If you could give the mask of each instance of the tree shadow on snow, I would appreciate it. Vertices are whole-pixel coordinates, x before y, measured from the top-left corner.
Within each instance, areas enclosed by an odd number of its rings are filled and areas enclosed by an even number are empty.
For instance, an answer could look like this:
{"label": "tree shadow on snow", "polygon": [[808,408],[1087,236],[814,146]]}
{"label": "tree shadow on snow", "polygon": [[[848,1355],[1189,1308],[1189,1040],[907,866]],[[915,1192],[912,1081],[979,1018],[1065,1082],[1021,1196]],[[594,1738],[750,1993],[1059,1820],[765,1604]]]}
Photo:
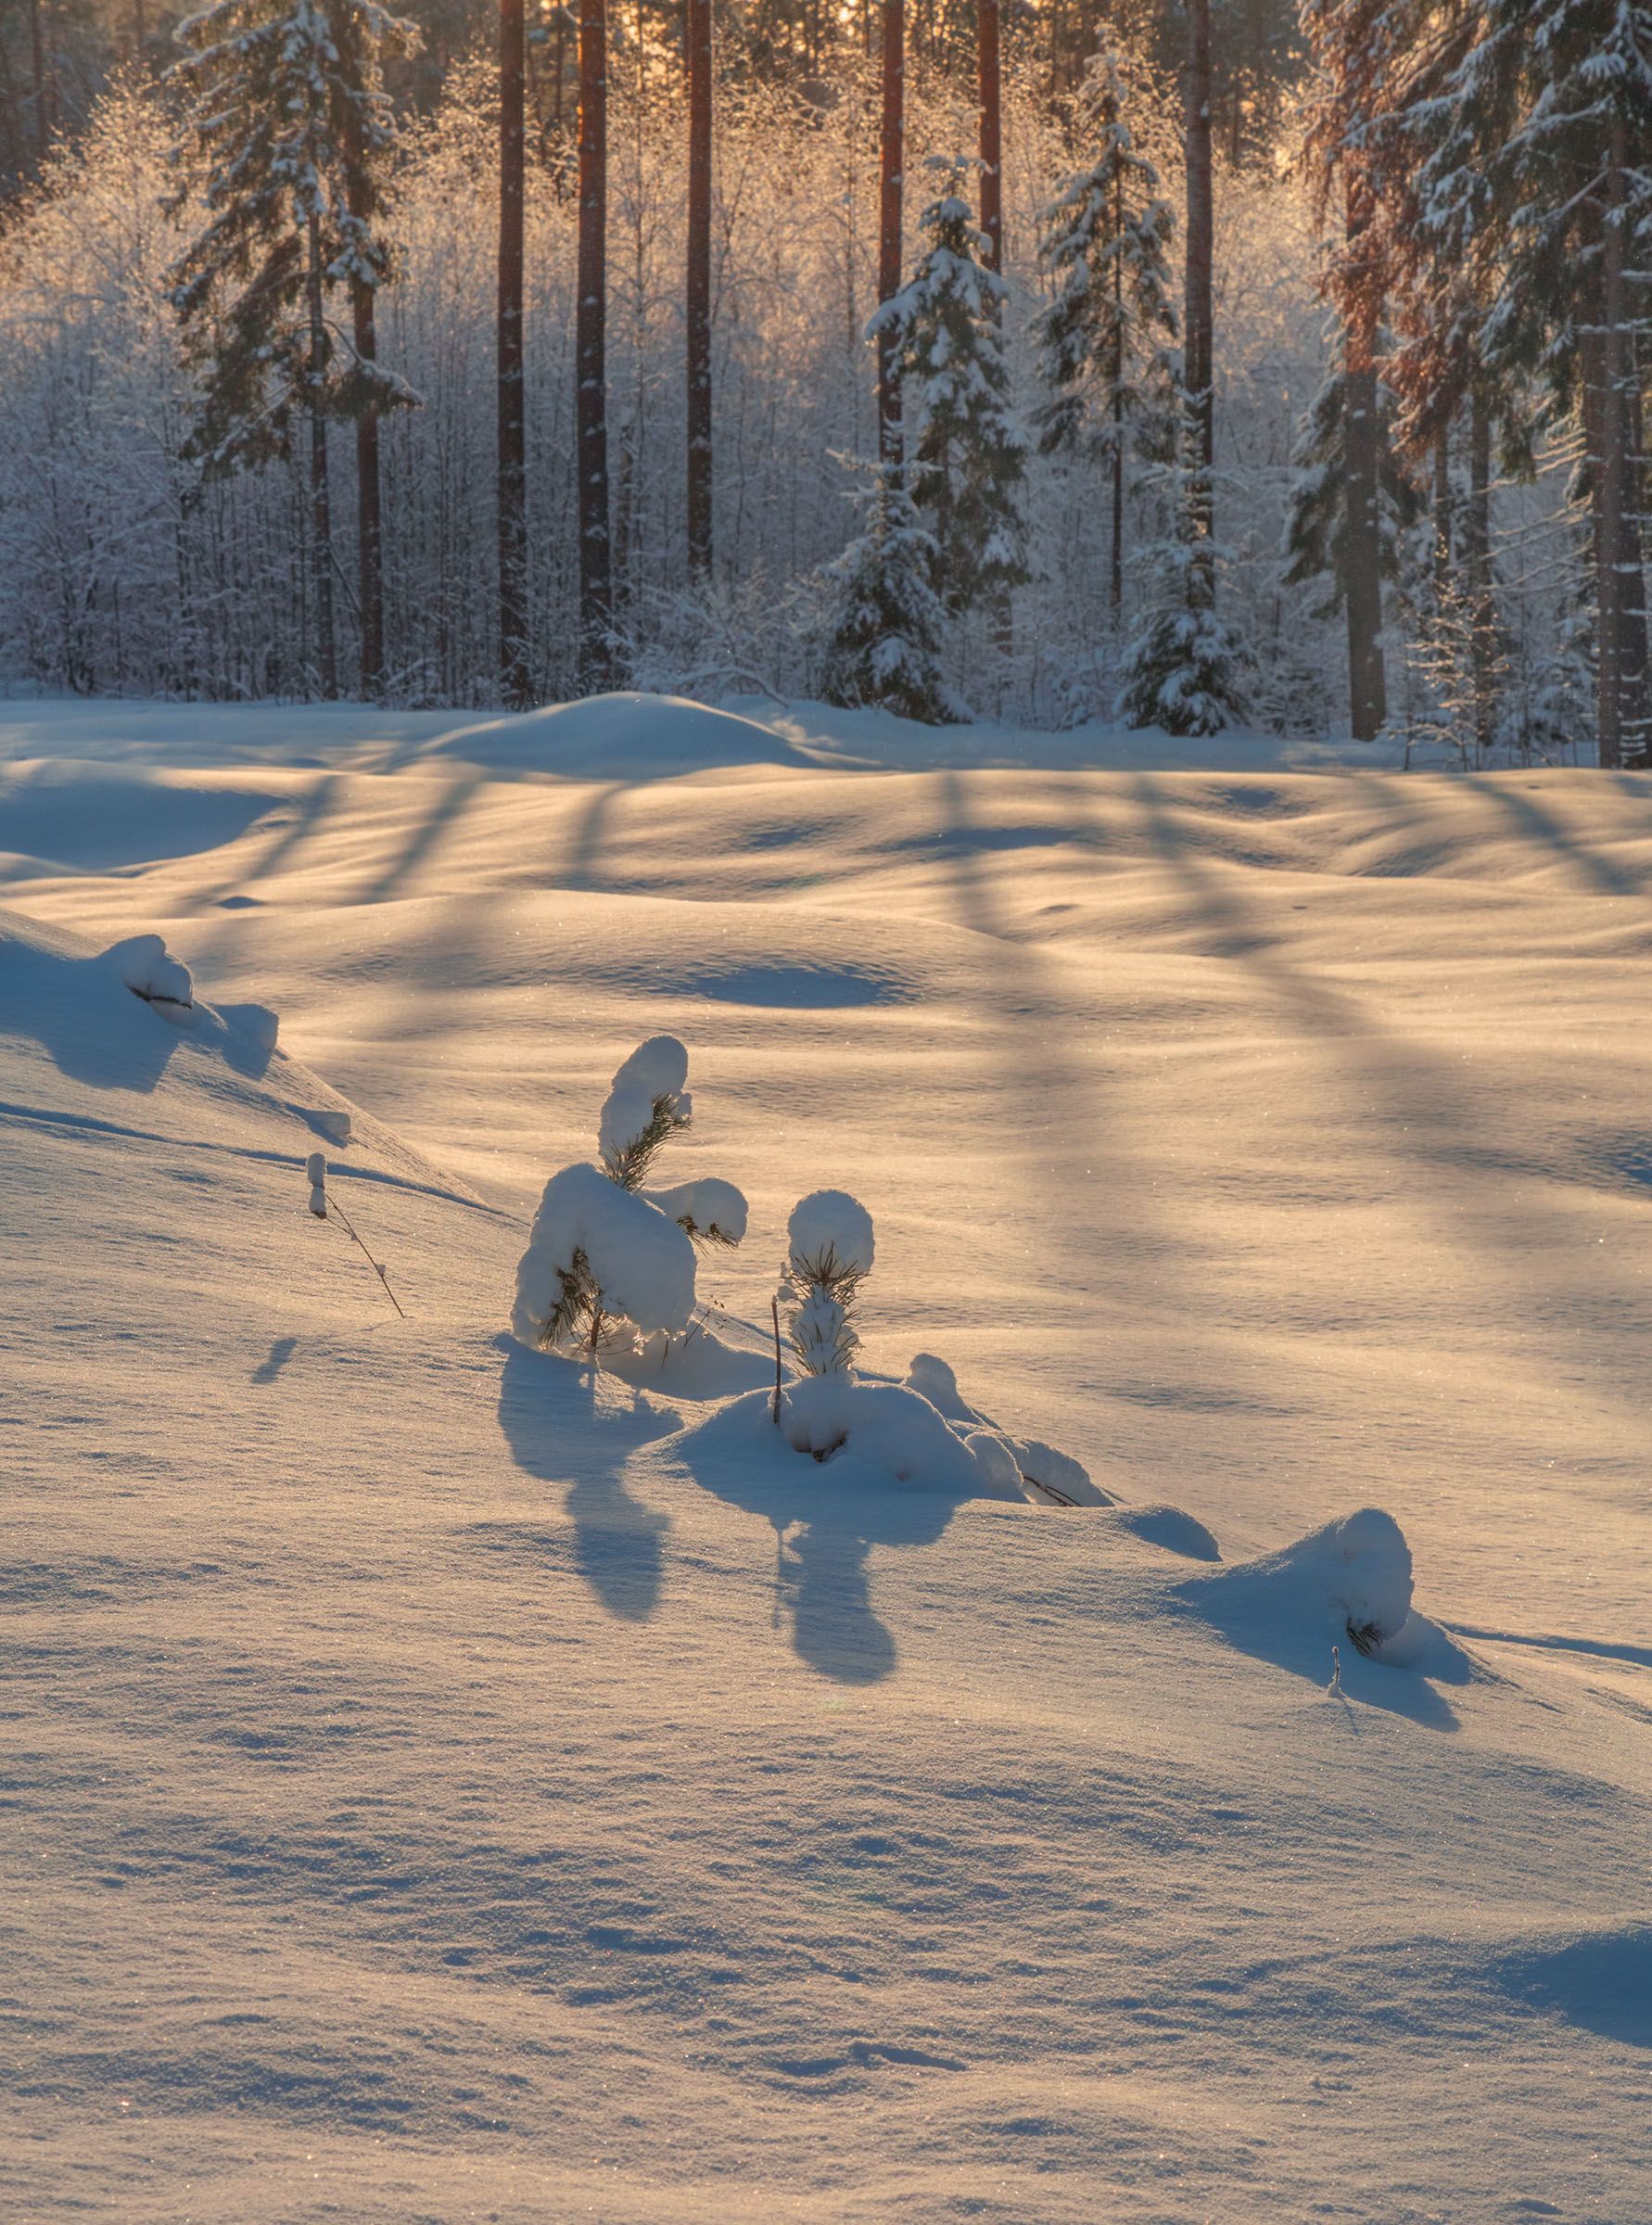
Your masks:
{"label": "tree shadow on snow", "polygon": [[1584,1936],[1550,1952],[1516,1956],[1493,1974],[1506,1990],[1538,2008],[1560,2012],[1569,2022],[1620,2043],[1652,2050],[1652,1927],[1633,1926]]}
{"label": "tree shadow on snow", "polygon": [[944,1533],[962,1498],[949,1490],[923,1488],[869,1490],[834,1477],[832,1461],[822,1464],[777,1442],[755,1456],[735,1409],[695,1431],[672,1452],[690,1477],[711,1495],[769,1522],[775,1535],[772,1623],[789,1622],[794,1650],[809,1667],[838,1683],[866,1685],[887,1679],[899,1662],[896,1640],[871,1603],[868,1563],[871,1548],[932,1545]]}
{"label": "tree shadow on snow", "polygon": [[[668,1517],[644,1506],[628,1492],[616,1470],[626,1454],[678,1427],[677,1415],[609,1377],[561,1357],[531,1351],[507,1335],[496,1341],[504,1356],[498,1405],[498,1419],[516,1466],[534,1478],[567,1487],[563,1509],[574,1526],[572,1554],[575,1567],[606,1611],[626,1621],[643,1621],[655,1612],[664,1584],[664,1539],[670,1528]],[[512,1538],[551,1561],[563,1557],[565,1532],[513,1526]]]}

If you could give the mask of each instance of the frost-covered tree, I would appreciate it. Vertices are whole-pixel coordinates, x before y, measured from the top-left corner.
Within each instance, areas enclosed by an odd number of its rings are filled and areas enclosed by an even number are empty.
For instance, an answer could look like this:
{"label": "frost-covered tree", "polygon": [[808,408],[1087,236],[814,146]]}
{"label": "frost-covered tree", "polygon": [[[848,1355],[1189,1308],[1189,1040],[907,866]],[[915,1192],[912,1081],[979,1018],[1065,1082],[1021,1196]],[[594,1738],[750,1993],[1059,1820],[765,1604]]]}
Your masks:
{"label": "frost-covered tree", "polygon": [[[390,266],[391,247],[377,224],[379,178],[391,140],[390,110],[382,85],[382,57],[416,46],[414,27],[366,0],[219,0],[177,31],[186,53],[172,74],[187,99],[186,134],[176,153],[184,176],[172,205],[181,211],[197,193],[208,220],[176,261],[172,292],[201,383],[201,406],[188,450],[210,475],[286,453],[296,418],[307,421],[310,451],[310,565],[320,693],[337,693],[327,426],[331,418],[373,416],[415,399],[407,385],[377,362],[370,299]],[[328,298],[342,284],[355,305],[355,342],[341,351]],[[376,603],[377,543],[362,552]]]}
{"label": "frost-covered tree", "polygon": [[779,1297],[786,1316],[788,1340],[802,1373],[815,1377],[850,1374],[860,1341],[851,1316],[856,1295],[874,1259],[874,1233],[870,1217],[858,1201],[842,1191],[821,1190],[802,1199],[789,1216],[787,1254],[782,1268]]}
{"label": "frost-covered tree", "polygon": [[1042,376],[1051,394],[1035,414],[1045,452],[1081,449],[1102,465],[1111,479],[1111,603],[1116,615],[1124,600],[1125,454],[1132,432],[1150,451],[1161,451],[1176,411],[1175,315],[1169,255],[1175,220],[1153,164],[1138,152],[1125,112],[1129,94],[1123,59],[1114,49],[1103,49],[1089,63],[1076,101],[1075,128],[1095,157],[1040,213],[1039,262],[1055,283],[1055,297],[1033,321]]}
{"label": "frost-covered tree", "polygon": [[899,465],[879,465],[867,502],[867,528],[826,570],[833,607],[823,657],[820,688],[824,701],[845,707],[880,706],[925,724],[949,723],[959,716],[942,673],[941,651],[946,614],[934,582],[937,558],[936,543],[921,520]]}
{"label": "frost-covered tree", "polygon": [[662,1148],[692,1124],[692,1100],[686,1090],[688,1052],[677,1038],[660,1036],[641,1044],[616,1073],[598,1126],[598,1163],[565,1166],[547,1182],[517,1273],[513,1329],[523,1341],[548,1349],[584,1350],[591,1359],[635,1346],[638,1336],[669,1335],[687,1327],[695,1304],[695,1247],[737,1245],[745,1235],[746,1200],[731,1184],[707,1176],[659,1190],[643,1187]]}
{"label": "frost-covered tree", "polygon": [[1216,607],[1216,578],[1221,554],[1210,531],[1209,477],[1202,457],[1202,428],[1197,404],[1186,401],[1175,462],[1166,471],[1172,532],[1152,553],[1155,590],[1150,606],[1125,648],[1118,711],[1134,727],[1159,726],[1176,735],[1211,735],[1242,721],[1247,712],[1241,681],[1252,659],[1242,642]]}
{"label": "frost-covered tree", "polygon": [[1426,47],[1404,122],[1417,151],[1417,235],[1436,263],[1484,313],[1477,334],[1480,365],[1493,375],[1527,375],[1544,385],[1556,413],[1581,425],[1586,445],[1598,615],[1597,749],[1603,765],[1643,763],[1652,748],[1652,677],[1641,530],[1640,412],[1652,337],[1652,285],[1644,247],[1652,220],[1652,6],[1645,0],[1474,0],[1449,38]]}
{"label": "frost-covered tree", "polygon": [[[1351,450],[1354,445],[1353,405],[1377,405],[1375,559],[1379,581],[1397,578],[1404,539],[1421,513],[1422,495],[1398,452],[1392,436],[1392,399],[1379,382],[1351,378],[1344,363],[1330,374],[1314,400],[1293,457],[1296,474],[1290,491],[1286,534],[1287,584],[1299,586],[1322,578],[1328,587],[1317,615],[1328,616],[1344,608],[1350,594],[1368,588],[1365,574],[1371,563],[1369,500],[1363,472],[1352,468]],[[1380,652],[1370,707],[1380,726]],[[1375,728],[1356,738],[1370,739]]]}
{"label": "frost-covered tree", "polygon": [[988,241],[979,230],[963,192],[971,164],[938,155],[928,161],[942,188],[920,219],[926,246],[914,275],[872,318],[874,335],[887,328],[894,338],[907,448],[907,482],[933,536],[933,581],[947,609],[958,614],[1000,599],[1029,578],[1019,498],[1025,467],[1026,439],[1011,406],[1002,335],[1005,280],[985,261]]}

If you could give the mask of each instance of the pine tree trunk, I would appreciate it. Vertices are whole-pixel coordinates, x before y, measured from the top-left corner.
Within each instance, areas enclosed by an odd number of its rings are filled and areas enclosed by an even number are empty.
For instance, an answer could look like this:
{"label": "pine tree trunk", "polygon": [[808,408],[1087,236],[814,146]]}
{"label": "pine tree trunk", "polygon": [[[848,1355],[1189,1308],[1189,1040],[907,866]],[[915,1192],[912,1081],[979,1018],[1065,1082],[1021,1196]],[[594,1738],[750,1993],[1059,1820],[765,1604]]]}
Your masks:
{"label": "pine tree trunk", "polygon": [[1211,98],[1211,0],[1187,0],[1188,41],[1185,89],[1185,132],[1187,216],[1184,354],[1184,382],[1193,423],[1192,521],[1196,538],[1209,539],[1214,528],[1214,190]]}
{"label": "pine tree trunk", "polygon": [[[1112,412],[1110,602],[1116,624],[1122,614],[1124,596],[1125,406],[1123,389],[1125,364],[1124,335],[1123,273],[1121,257],[1112,257],[1112,285],[1113,312],[1113,337],[1109,370],[1112,391]],[[1124,235],[1124,190],[1122,174],[1115,179],[1112,231],[1115,241]]]}
{"label": "pine tree trunk", "polygon": [[[1381,642],[1380,453],[1376,344],[1379,306],[1368,286],[1356,286],[1344,337],[1344,401],[1346,413],[1346,472],[1345,503],[1347,543],[1344,586],[1351,693],[1351,729],[1355,741],[1375,741],[1386,718],[1386,678]],[[1351,191],[1347,226],[1351,259],[1358,254],[1357,244],[1370,219],[1367,206]]]}
{"label": "pine tree trunk", "polygon": [[496,362],[497,389],[497,502],[500,689],[505,704],[525,708],[530,697],[527,648],[524,318],[525,134],[526,45],[524,0],[500,0],[500,174]]}
{"label": "pine tree trunk", "polygon": [[690,121],[686,297],[687,350],[687,528],[690,575],[696,583],[707,581],[713,566],[713,446],[711,325],[711,218],[713,133],[713,0],[687,0],[687,50]]}
{"label": "pine tree trunk", "polygon": [[[879,298],[885,304],[899,291],[901,282],[905,50],[904,0],[883,0],[882,142],[881,152]],[[879,330],[877,349],[877,393],[881,463],[890,471],[898,471],[902,462],[901,402],[895,336],[886,325]]]}
{"label": "pine tree trunk", "polygon": [[986,241],[985,262],[994,273],[1001,273],[1003,247],[1002,183],[1002,118],[999,0],[977,0],[978,91],[980,108],[980,225]]}
{"label": "pine tree trunk", "polygon": [[1433,512],[1433,590],[1436,610],[1443,607],[1452,570],[1454,528],[1450,421],[1442,425],[1434,444],[1432,508]]}
{"label": "pine tree trunk", "polygon": [[[356,419],[358,589],[360,607],[360,686],[362,694],[372,699],[381,693],[385,678],[382,499],[378,412],[370,403]],[[345,130],[349,210],[364,227],[373,214],[373,193],[360,126],[352,108]],[[358,363],[370,367],[376,362],[376,294],[375,285],[359,275],[352,278],[350,286],[353,340]]]}
{"label": "pine tree trunk", "polygon": [[49,147],[51,121],[44,23],[44,0],[30,0],[30,10],[35,151],[38,163],[44,167]]}
{"label": "pine tree trunk", "polygon": [[1620,576],[1623,582],[1623,762],[1626,767],[1646,768],[1652,757],[1652,653],[1649,649],[1643,526],[1646,482],[1643,387],[1637,337],[1633,327],[1625,336],[1627,447],[1621,531]]}
{"label": "pine tree trunk", "polygon": [[1483,765],[1489,759],[1494,738],[1493,668],[1496,621],[1491,544],[1491,415],[1484,384],[1478,376],[1471,382],[1469,396],[1468,496],[1463,517],[1462,546],[1469,612],[1470,651],[1477,763]]}
{"label": "pine tree trunk", "polygon": [[609,680],[612,589],[607,451],[605,342],[606,132],[606,0],[581,0],[579,21],[579,208],[576,325],[578,506],[580,595],[579,684],[589,693],[600,691]]}
{"label": "pine tree trunk", "polygon": [[308,223],[306,289],[309,323],[307,403],[310,429],[311,571],[315,611],[319,691],[324,700],[335,700],[338,691],[332,571],[331,515],[325,397],[326,332],[324,315],[324,268],[319,219],[312,215]]}
{"label": "pine tree trunk", "polygon": [[1594,353],[1596,379],[1589,464],[1594,505],[1598,616],[1597,709],[1598,762],[1602,768],[1616,769],[1622,762],[1625,714],[1623,661],[1626,635],[1621,561],[1627,488],[1627,414],[1624,389],[1624,200],[1620,126],[1614,129],[1614,159],[1608,170],[1603,222],[1603,288],[1601,333]]}

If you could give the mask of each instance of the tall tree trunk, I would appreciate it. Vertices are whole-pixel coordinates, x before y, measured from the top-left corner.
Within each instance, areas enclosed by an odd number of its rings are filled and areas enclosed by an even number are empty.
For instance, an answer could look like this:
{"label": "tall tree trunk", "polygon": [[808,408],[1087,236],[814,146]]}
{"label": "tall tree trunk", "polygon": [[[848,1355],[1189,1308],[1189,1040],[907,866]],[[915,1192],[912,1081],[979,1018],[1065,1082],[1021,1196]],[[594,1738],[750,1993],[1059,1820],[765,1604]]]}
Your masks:
{"label": "tall tree trunk", "polygon": [[705,583],[713,566],[713,475],[711,286],[711,217],[713,133],[713,0],[687,0],[687,50],[690,121],[686,297],[687,347],[687,528],[690,575],[696,583]]}
{"label": "tall tree trunk", "polygon": [[1185,120],[1187,220],[1184,338],[1184,382],[1192,421],[1193,464],[1192,526],[1197,538],[1209,539],[1214,527],[1214,192],[1211,97],[1211,0],[1187,0],[1188,43],[1186,67]]}
{"label": "tall tree trunk", "polygon": [[1002,180],[1002,118],[999,0],[977,0],[977,20],[981,229],[986,240],[985,262],[994,273],[1001,272],[1003,248]]}
{"label": "tall tree trunk", "polygon": [[526,43],[523,0],[500,0],[500,174],[496,365],[497,382],[497,502],[500,687],[504,702],[515,708],[526,707],[530,694],[527,651],[524,304],[525,140]]}
{"label": "tall tree trunk", "polygon": [[1442,424],[1435,441],[1433,462],[1433,553],[1432,574],[1435,608],[1442,608],[1451,579],[1454,531],[1450,421]]}
{"label": "tall tree trunk", "polygon": [[1614,123],[1613,157],[1608,171],[1604,211],[1602,327],[1595,355],[1597,388],[1592,415],[1595,433],[1590,443],[1590,477],[1595,508],[1595,545],[1598,604],[1597,703],[1598,761],[1603,768],[1615,769],[1622,762],[1626,706],[1624,659],[1626,638],[1622,558],[1628,477],[1628,417],[1625,390],[1623,226],[1626,217],[1622,159],[1624,136],[1620,123]]}
{"label": "tall tree trunk", "polygon": [[[1347,549],[1344,581],[1351,696],[1351,729],[1355,741],[1375,741],[1386,718],[1386,678],[1381,643],[1380,451],[1376,348],[1379,307],[1369,281],[1362,286],[1356,273],[1344,337],[1344,401],[1346,413],[1346,517]],[[1346,233],[1350,260],[1355,260],[1371,213],[1362,192],[1350,188]]]}
{"label": "tall tree trunk", "polygon": [[44,167],[48,151],[52,121],[49,74],[46,58],[44,17],[44,0],[30,0],[30,14],[35,148],[37,161]]}
{"label": "tall tree trunk", "polygon": [[307,403],[310,429],[311,571],[315,611],[319,691],[324,700],[334,700],[338,693],[332,571],[331,515],[325,397],[327,339],[324,315],[324,264],[318,217],[311,215],[308,222],[306,286],[309,327]]}
{"label": "tall tree trunk", "polygon": [[[385,663],[382,500],[378,411],[371,402],[355,420],[359,608],[360,612],[360,685],[362,695],[375,698],[383,690]],[[375,197],[357,111],[351,108],[345,126],[349,200],[351,215],[365,227],[373,216]],[[350,282],[353,342],[358,363],[371,368],[376,362],[376,289],[371,281],[358,273]]]}
{"label": "tall tree trunk", "polygon": [[[1113,312],[1113,337],[1109,370],[1112,396],[1110,603],[1116,625],[1122,613],[1124,597],[1125,405],[1123,388],[1125,363],[1122,258],[1115,255],[1112,259],[1112,284]],[[1123,236],[1124,212],[1123,172],[1115,176],[1112,235],[1115,241]]]}
{"label": "tall tree trunk", "polygon": [[1470,626],[1470,653],[1477,764],[1488,761],[1494,737],[1493,674],[1496,619],[1491,541],[1491,477],[1492,427],[1489,402],[1482,380],[1477,375],[1469,385],[1468,495],[1463,516],[1462,543]]}
{"label": "tall tree trunk", "polygon": [[[879,286],[880,304],[887,303],[899,290],[901,283],[905,51],[904,0],[883,0]],[[879,328],[877,346],[877,392],[881,462],[889,471],[898,471],[903,456],[901,402],[895,336],[886,324]]]}
{"label": "tall tree trunk", "polygon": [[1626,443],[1625,492],[1620,524],[1624,637],[1623,671],[1624,711],[1623,762],[1628,767],[1646,768],[1652,760],[1652,651],[1649,647],[1643,524],[1646,478],[1644,437],[1644,405],[1640,352],[1635,331],[1625,334]]}
{"label": "tall tree trunk", "polygon": [[579,21],[579,209],[576,326],[578,507],[580,594],[579,682],[588,693],[601,690],[609,680],[612,587],[606,421],[605,299],[607,38],[605,0],[581,0]]}

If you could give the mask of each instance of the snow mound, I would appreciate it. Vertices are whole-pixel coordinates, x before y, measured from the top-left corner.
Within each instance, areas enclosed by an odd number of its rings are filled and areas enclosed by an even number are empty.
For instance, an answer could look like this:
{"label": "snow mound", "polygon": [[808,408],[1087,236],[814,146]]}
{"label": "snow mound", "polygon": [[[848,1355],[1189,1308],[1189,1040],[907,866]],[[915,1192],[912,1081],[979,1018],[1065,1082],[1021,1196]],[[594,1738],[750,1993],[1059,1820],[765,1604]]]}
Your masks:
{"label": "snow mound", "polygon": [[819,1190],[798,1202],[788,1222],[788,1249],[795,1270],[809,1280],[808,1267],[827,1260],[834,1261],[838,1272],[863,1276],[870,1272],[874,1257],[873,1226],[870,1214],[854,1198],[840,1190]]}
{"label": "snow mound", "polygon": [[618,692],[473,725],[443,737],[429,752],[430,756],[455,759],[495,772],[541,771],[573,777],[632,779],[665,778],[743,766],[803,765],[810,761],[790,741],[757,720],[684,699],[633,692]]}
{"label": "snow mound", "polygon": [[686,1093],[688,1054],[685,1046],[675,1036],[662,1035],[644,1041],[624,1061],[615,1075],[599,1123],[599,1151],[604,1163],[613,1163],[650,1126],[657,1104],[664,1100],[676,1121],[686,1125],[692,1115],[692,1100]]}
{"label": "snow mound", "polygon": [[1183,1595],[1197,1606],[1213,1608],[1213,1621],[1252,1620],[1305,1632],[1322,1628],[1330,1642],[1349,1638],[1363,1653],[1379,1654],[1404,1631],[1412,1615],[1413,1561],[1406,1540],[1391,1515],[1366,1507],[1317,1529],[1280,1550],[1185,1586]]}
{"label": "snow mound", "polygon": [[[756,1458],[768,1475],[794,1488],[805,1477],[822,1496],[843,1494],[934,1493],[954,1499],[1025,1500],[1018,1477],[1010,1473],[996,1439],[979,1455],[926,1401],[899,1385],[869,1382],[841,1374],[800,1379],[783,1392],[779,1430],[773,1421],[771,1392],[756,1391],[728,1404],[673,1441],[679,1457],[695,1470],[732,1458],[743,1466]],[[811,1457],[817,1468],[799,1468],[798,1462]]]}
{"label": "snow mound", "polygon": [[187,967],[169,953],[161,935],[145,933],[116,943],[103,954],[103,962],[112,966],[126,987],[148,1002],[186,1010],[193,1004],[193,979]]}
{"label": "snow mound", "polygon": [[935,1354],[921,1352],[912,1357],[904,1386],[925,1399],[972,1445],[989,1437],[1001,1445],[1016,1470],[1019,1486],[1030,1487],[1025,1494],[1035,1504],[1098,1507],[1114,1506],[1113,1497],[1095,1484],[1080,1461],[1038,1439],[1019,1437],[1001,1428],[962,1397],[953,1367]]}
{"label": "snow mound", "polygon": [[686,1329],[695,1303],[695,1257],[690,1238],[676,1223],[641,1195],[623,1189],[594,1163],[578,1163],[560,1170],[546,1184],[518,1269],[511,1327],[519,1340],[536,1347],[543,1342],[560,1298],[563,1278],[575,1276],[581,1254],[608,1312],[624,1315],[642,1334]]}

